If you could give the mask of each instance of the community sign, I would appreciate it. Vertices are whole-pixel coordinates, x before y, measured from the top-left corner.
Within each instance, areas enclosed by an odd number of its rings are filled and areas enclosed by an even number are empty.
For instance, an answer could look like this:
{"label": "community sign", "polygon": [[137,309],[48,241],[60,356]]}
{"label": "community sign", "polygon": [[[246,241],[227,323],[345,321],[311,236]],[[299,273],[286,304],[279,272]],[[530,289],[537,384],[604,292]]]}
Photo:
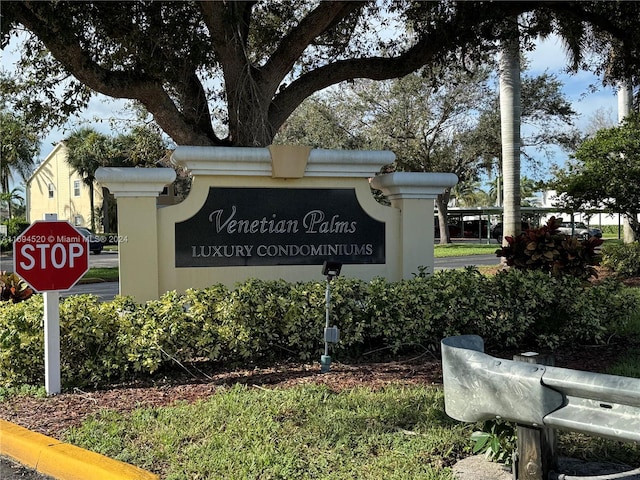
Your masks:
{"label": "community sign", "polygon": [[385,264],[385,224],[372,218],[362,208],[357,199],[355,189],[349,188],[328,189],[324,188],[256,188],[210,187],[206,202],[193,217],[175,224],[175,267],[299,265],[317,265],[328,259],[345,264]]}

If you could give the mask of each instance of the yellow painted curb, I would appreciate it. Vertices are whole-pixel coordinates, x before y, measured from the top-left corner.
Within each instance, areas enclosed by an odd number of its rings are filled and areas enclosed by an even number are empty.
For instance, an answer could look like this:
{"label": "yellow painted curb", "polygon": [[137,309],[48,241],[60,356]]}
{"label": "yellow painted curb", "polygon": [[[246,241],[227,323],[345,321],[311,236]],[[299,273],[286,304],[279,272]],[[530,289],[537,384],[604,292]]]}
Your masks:
{"label": "yellow painted curb", "polygon": [[145,470],[63,442],[0,419],[0,454],[14,459],[20,463],[37,471],[60,480],[85,480],[89,478],[93,480],[159,480],[158,476]]}

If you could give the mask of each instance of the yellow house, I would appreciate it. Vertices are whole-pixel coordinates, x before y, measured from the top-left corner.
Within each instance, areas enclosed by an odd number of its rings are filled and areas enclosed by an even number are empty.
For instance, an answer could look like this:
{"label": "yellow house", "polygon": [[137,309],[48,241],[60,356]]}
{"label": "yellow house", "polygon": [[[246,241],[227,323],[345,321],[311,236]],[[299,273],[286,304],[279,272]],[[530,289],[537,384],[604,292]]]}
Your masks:
{"label": "yellow house", "polygon": [[[52,151],[36,169],[26,183],[27,221],[31,222],[45,219],[48,214],[56,214],[58,220],[68,220],[72,225],[91,228],[91,212],[90,189],[83,181],[81,177],[67,162],[68,154],[67,147],[61,142],[56,145]],[[94,200],[94,208],[102,207],[102,188],[95,184],[93,196]],[[95,218],[95,229],[102,232],[101,219],[99,212]]]}

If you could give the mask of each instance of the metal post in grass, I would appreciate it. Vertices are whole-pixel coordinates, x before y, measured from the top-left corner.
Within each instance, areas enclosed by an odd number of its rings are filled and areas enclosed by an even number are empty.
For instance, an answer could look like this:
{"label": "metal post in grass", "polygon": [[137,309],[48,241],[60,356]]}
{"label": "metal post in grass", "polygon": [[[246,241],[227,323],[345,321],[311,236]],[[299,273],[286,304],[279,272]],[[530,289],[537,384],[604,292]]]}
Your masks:
{"label": "metal post in grass", "polygon": [[329,343],[337,343],[339,340],[339,330],[335,325],[330,327],[330,301],[331,297],[330,290],[330,284],[332,279],[340,274],[342,263],[330,261],[324,261],[322,272],[327,278],[325,298],[325,317],[324,340],[325,344],[324,349],[324,355],[321,356],[321,373],[326,373],[330,370],[331,358],[329,354]]}
{"label": "metal post in grass", "polygon": [[[557,443],[556,429],[545,427],[535,427],[517,424],[516,436],[517,440],[517,457],[514,467],[516,480],[547,480],[551,471],[556,471],[558,466]],[[548,366],[555,366],[555,357],[551,354],[539,354],[532,351],[514,356],[513,360],[517,361]]]}

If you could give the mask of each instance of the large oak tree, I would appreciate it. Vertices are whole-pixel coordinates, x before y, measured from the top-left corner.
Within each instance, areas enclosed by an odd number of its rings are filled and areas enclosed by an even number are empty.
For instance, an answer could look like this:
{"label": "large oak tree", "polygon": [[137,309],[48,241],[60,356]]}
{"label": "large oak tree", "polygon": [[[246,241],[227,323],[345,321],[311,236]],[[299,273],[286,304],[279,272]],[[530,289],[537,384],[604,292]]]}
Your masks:
{"label": "large oak tree", "polygon": [[[502,28],[508,19],[521,18],[521,43],[525,49],[536,36],[557,33],[566,39],[573,69],[583,66],[606,73],[609,79],[637,77],[640,39],[640,2],[413,2],[404,0],[311,2],[300,0],[265,1],[206,1],[56,2],[3,1],[1,30],[3,49],[24,28],[32,35],[25,43],[17,76],[2,79],[3,93],[13,93],[16,109],[22,109],[50,127],[86,104],[91,92],[138,101],[152,114],[156,122],[177,144],[263,146],[270,143],[280,126],[304,99],[326,87],[356,78],[380,80],[403,76],[427,64],[435,65],[478,56],[494,51],[510,30]],[[584,51],[597,51],[596,64],[585,65]]]}
{"label": "large oak tree", "polygon": [[[482,170],[491,170],[494,163],[501,163],[502,155],[498,96],[489,65],[484,65],[473,72],[463,72],[457,69],[425,69],[398,79],[378,82],[359,80],[343,87],[316,95],[305,101],[284,124],[274,140],[279,143],[300,143],[320,148],[369,149],[388,149],[396,153],[396,162],[390,169],[420,172],[448,172],[456,174],[459,180],[459,192],[477,180]],[[536,77],[522,76],[522,121],[536,128],[530,135],[525,135],[520,144],[542,148],[550,145],[574,145],[572,123],[575,114],[561,90],[561,83],[552,75],[544,74]],[[447,207],[452,191],[446,188],[436,199],[440,224],[440,243],[448,243],[447,226]],[[516,153],[519,160],[519,148]]]}

